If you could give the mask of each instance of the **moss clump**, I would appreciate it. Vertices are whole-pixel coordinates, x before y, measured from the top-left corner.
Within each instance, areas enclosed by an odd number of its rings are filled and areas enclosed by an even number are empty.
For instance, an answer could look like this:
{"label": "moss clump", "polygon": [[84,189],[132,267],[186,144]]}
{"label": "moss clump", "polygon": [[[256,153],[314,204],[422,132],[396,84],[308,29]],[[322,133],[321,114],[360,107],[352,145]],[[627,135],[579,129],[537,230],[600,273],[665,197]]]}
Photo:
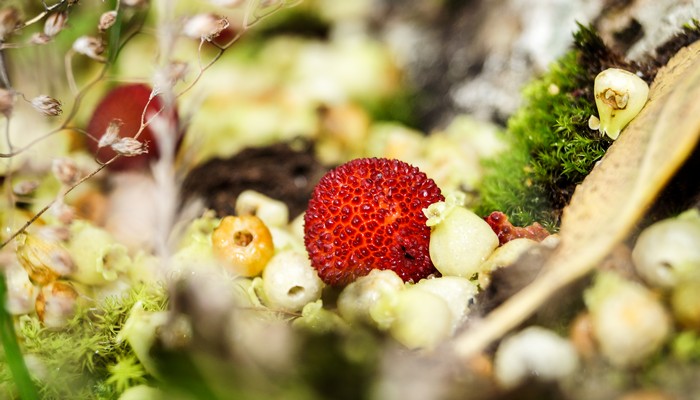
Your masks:
{"label": "moss clump", "polygon": [[612,142],[587,126],[589,117],[596,114],[593,92],[594,79],[599,72],[610,67],[637,69],[606,46],[593,30],[579,25],[579,31],[574,35],[575,47],[553,64],[547,73],[527,86],[523,93],[525,105],[508,121],[510,150],[501,154],[498,158],[486,161],[486,174],[482,183],[480,203],[476,211],[484,215],[496,210],[505,212],[515,225],[525,225],[538,221],[550,230],[556,230],[563,207],[568,203],[576,185],[582,181]]}
{"label": "moss clump", "polygon": [[[129,386],[144,382],[150,378],[143,370],[127,342],[118,342],[116,338],[130,311],[137,301],[141,301],[147,311],[163,311],[166,306],[165,288],[156,288],[141,286],[120,297],[110,297],[98,308],[86,307],[80,310],[64,330],[55,331],[44,328],[35,316],[22,316],[19,321],[19,330],[20,344],[30,367],[39,378],[39,388],[42,399],[104,399],[117,398],[121,392]],[[0,376],[7,375],[4,366],[0,370]],[[125,360],[130,362],[130,370],[125,368]],[[133,372],[133,376],[126,376],[124,371]]]}

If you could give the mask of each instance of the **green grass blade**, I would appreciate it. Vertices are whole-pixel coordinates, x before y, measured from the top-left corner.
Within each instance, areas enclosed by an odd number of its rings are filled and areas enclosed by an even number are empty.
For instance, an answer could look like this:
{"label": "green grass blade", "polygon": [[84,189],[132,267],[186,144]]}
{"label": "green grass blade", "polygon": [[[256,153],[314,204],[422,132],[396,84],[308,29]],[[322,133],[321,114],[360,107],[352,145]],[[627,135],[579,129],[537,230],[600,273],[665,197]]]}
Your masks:
{"label": "green grass blade", "polygon": [[4,349],[6,360],[16,384],[20,398],[24,400],[28,400],[39,399],[38,391],[31,378],[28,371],[18,343],[14,328],[12,316],[6,311],[5,304],[7,292],[6,280],[4,274],[0,272],[0,339]]}

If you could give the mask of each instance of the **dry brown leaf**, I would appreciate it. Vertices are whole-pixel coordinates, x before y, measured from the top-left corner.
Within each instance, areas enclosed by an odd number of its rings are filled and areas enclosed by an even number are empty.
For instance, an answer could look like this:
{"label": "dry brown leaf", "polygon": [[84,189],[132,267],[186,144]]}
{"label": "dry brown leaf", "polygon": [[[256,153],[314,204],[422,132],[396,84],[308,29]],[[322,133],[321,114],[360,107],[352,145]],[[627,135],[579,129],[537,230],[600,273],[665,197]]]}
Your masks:
{"label": "dry brown leaf", "polygon": [[576,190],[563,214],[560,232],[561,243],[544,265],[540,276],[476,324],[457,337],[454,342],[456,353],[463,358],[470,358],[479,353],[487,346],[524,321],[558,290],[588,273],[606,257],[616,245],[627,237],[661,190],[689,156],[697,144],[700,133],[700,42],[679,51],[658,74],[650,89],[650,99],[642,111],[623,132],[603,158]]}

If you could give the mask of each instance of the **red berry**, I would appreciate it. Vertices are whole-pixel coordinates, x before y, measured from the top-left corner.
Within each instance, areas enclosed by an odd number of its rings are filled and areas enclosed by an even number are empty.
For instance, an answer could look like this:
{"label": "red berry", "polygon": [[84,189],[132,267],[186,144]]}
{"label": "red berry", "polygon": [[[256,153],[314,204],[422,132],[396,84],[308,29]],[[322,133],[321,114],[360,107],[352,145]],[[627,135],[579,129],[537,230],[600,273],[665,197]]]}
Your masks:
{"label": "red berry", "polygon": [[444,199],[436,183],[416,168],[402,161],[372,158],[356,159],[338,167],[325,175],[314,189],[305,217],[305,242],[312,264],[323,281],[332,286],[344,286],[375,269],[391,269],[405,281],[417,281],[429,275],[438,273],[429,257],[430,228],[425,225],[426,218],[422,210],[431,204]]}
{"label": "red berry", "polygon": [[[143,110],[148,105],[144,119],[146,121],[164,107],[161,98],[157,96],[148,103],[152,89],[145,84],[129,84],[114,88],[103,98],[96,108],[86,130],[92,137],[99,139],[113,120],[118,119],[122,122],[119,133],[121,137],[133,137],[140,127]],[[158,159],[159,151],[153,131],[147,126],[137,140],[148,144],[148,153],[130,157],[122,156],[108,166],[113,170],[125,170],[146,169],[152,160]],[[117,154],[108,146],[98,150],[98,142],[88,139],[87,144],[91,152],[97,155],[97,159],[102,162],[106,162]],[[177,120],[177,113],[173,111],[169,117],[174,124]],[[163,116],[164,110],[158,116]]]}

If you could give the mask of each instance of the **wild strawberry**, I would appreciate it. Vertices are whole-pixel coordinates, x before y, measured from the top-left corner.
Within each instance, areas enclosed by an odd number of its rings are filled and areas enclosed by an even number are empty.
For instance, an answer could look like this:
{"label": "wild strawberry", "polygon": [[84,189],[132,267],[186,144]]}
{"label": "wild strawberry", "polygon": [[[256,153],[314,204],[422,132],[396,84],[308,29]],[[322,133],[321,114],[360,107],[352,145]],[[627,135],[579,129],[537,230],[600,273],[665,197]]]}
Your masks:
{"label": "wild strawberry", "polygon": [[[163,108],[163,102],[159,96],[154,97],[149,104],[148,100],[151,95],[151,88],[142,84],[130,84],[114,88],[101,100],[95,110],[87,128],[87,132],[96,139],[101,139],[109,129],[111,124],[118,128],[118,136],[112,139],[133,137],[140,128],[144,109],[148,105],[143,121],[147,121]],[[158,146],[155,144],[156,138],[151,128],[147,126],[137,140],[148,147],[148,153],[131,156],[122,156],[108,166],[113,170],[131,170],[148,168],[150,162],[159,158]],[[108,143],[101,143],[102,147],[95,141],[89,139],[87,143],[91,152],[98,155],[98,160],[105,163],[117,154]],[[162,110],[158,117],[165,117],[175,124],[177,120],[177,112],[172,112],[166,116]]]}
{"label": "wild strawberry", "polygon": [[430,228],[425,225],[426,217],[421,210],[432,203],[445,200],[435,182],[416,168],[402,161],[372,158],[356,159],[338,167],[325,175],[314,189],[305,217],[305,242],[312,264],[323,281],[330,285],[345,286],[361,276],[367,275],[372,269],[393,270],[405,281],[417,281],[429,275],[438,273],[429,257]]}

